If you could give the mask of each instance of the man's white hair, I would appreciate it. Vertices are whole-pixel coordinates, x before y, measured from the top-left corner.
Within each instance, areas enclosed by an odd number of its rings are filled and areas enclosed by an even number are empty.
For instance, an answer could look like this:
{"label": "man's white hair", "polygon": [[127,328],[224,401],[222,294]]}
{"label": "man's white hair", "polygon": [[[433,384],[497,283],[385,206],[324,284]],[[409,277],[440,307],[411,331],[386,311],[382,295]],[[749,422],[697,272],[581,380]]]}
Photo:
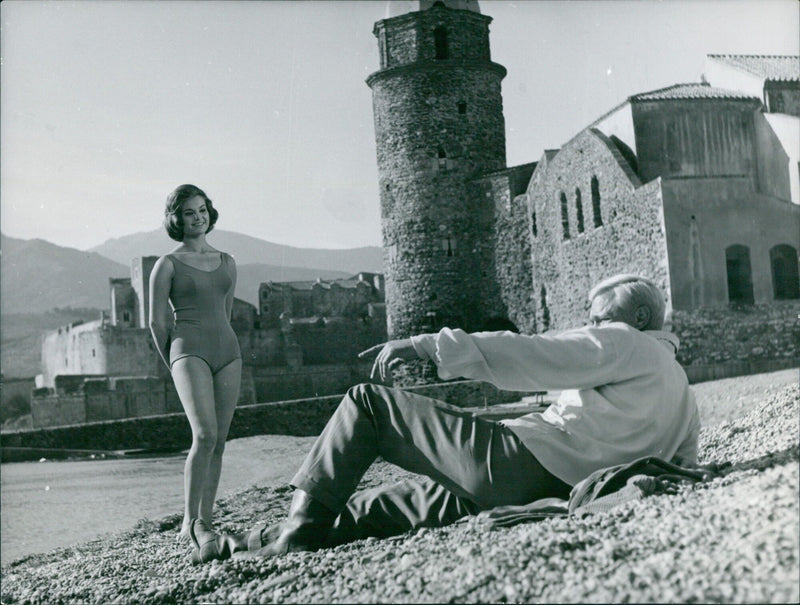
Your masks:
{"label": "man's white hair", "polygon": [[633,274],[620,274],[603,280],[592,288],[589,293],[589,302],[593,301],[599,294],[612,290],[615,296],[615,301],[618,307],[633,310],[643,305],[650,309],[650,322],[642,329],[651,330],[660,330],[663,326],[665,316],[666,304],[663,295],[658,287],[649,279]]}

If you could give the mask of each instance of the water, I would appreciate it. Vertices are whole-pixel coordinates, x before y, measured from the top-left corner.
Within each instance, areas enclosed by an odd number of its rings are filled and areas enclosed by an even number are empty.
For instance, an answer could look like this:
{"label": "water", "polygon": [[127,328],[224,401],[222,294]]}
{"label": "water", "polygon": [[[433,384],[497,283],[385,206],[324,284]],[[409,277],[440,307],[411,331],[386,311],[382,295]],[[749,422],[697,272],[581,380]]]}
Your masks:
{"label": "water", "polygon": [[[90,540],[101,535],[130,528],[143,518],[156,519],[183,511],[183,469],[185,454],[174,456],[128,459],[7,463],[0,467],[0,507],[1,532],[0,564],[5,565],[20,557]],[[230,441],[226,450],[218,495],[222,495],[254,485],[287,484],[314,438],[304,437],[265,436]]]}

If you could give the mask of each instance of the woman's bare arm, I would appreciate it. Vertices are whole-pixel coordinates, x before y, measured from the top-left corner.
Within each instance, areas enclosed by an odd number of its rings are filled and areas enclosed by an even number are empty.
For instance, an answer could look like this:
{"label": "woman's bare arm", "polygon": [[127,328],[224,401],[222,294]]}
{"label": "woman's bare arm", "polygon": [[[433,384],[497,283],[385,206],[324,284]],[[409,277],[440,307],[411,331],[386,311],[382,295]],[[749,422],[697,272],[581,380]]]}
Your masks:
{"label": "woman's bare arm", "polygon": [[168,348],[172,323],[172,315],[169,303],[169,295],[174,268],[171,261],[165,257],[161,257],[156,263],[150,277],[150,295],[149,304],[150,310],[149,325],[152,336],[158,352],[164,363],[169,367],[169,352]]}

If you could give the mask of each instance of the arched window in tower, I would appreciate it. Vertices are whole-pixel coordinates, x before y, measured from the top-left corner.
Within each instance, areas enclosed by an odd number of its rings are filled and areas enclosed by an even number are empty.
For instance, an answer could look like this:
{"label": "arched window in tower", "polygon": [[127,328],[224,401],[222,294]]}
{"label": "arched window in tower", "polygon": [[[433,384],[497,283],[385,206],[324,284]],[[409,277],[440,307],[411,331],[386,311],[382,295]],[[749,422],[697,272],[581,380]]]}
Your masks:
{"label": "arched window in tower", "polygon": [[582,200],[580,188],[576,188],[575,193],[575,201],[577,220],[577,227],[578,233],[584,233],[584,218],[582,204]]}
{"label": "arched window in tower", "polygon": [[540,291],[540,300],[541,314],[542,332],[549,330],[550,324],[550,318],[549,309],[547,303],[547,297],[546,288],[543,286],[541,286]]}
{"label": "arched window in tower", "polygon": [[436,60],[441,60],[448,59],[448,47],[447,32],[445,27],[441,26],[435,29],[433,33],[434,35],[435,57]]}
{"label": "arched window in tower", "polygon": [[796,249],[789,245],[781,244],[773,247],[770,251],[770,259],[772,275],[774,298],[777,300],[783,300],[796,299],[800,298],[800,273],[798,270],[798,254]]}
{"label": "arched window in tower", "polygon": [[596,228],[603,225],[601,213],[600,198],[599,182],[596,176],[592,176],[591,183],[591,191],[594,227]]}
{"label": "arched window in tower", "polygon": [[733,304],[754,304],[754,299],[751,272],[750,252],[748,247],[737,244],[726,248],[726,262],[729,302]]}
{"label": "arched window in tower", "polygon": [[455,256],[456,250],[456,241],[454,236],[450,235],[442,238],[442,249],[446,257],[451,257]]}
{"label": "arched window in tower", "polygon": [[569,225],[568,208],[567,196],[562,191],[560,195],[561,207],[561,213],[562,229],[563,239],[570,239]]}

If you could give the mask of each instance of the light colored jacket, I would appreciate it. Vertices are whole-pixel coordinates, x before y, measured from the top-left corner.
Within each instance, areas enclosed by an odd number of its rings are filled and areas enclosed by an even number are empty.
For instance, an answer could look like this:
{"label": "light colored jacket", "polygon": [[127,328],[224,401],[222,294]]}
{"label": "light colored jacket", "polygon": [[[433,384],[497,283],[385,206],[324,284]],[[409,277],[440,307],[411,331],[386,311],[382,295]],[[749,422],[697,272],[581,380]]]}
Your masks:
{"label": "light colored jacket", "polygon": [[568,484],[574,485],[599,469],[629,462],[645,456],[653,456],[686,464],[695,464],[700,423],[696,403],[685,373],[675,359],[679,339],[671,333],[658,331],[640,331],[620,321],[552,334],[523,335],[506,332],[484,332],[469,334],[461,330],[445,328],[438,333],[414,336],[410,339],[418,355],[436,362],[439,377],[446,380],[461,377],[489,382],[504,390],[533,391],[563,391],[557,401],[541,413],[534,413],[501,422],[511,429],[547,470]]}

